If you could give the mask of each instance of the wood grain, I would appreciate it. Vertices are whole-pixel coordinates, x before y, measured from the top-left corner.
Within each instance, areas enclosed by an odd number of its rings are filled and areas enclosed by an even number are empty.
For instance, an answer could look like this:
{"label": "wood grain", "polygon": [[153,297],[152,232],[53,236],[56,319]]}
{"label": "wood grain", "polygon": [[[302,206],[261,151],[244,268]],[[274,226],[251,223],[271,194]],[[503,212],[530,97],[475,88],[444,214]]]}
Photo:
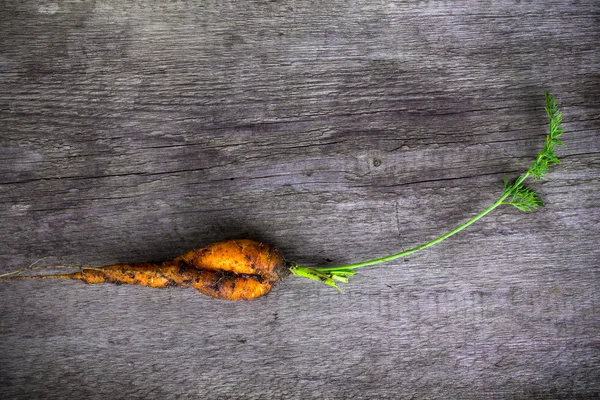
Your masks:
{"label": "wood grain", "polygon": [[400,261],[361,270],[340,294],[323,285],[290,276],[262,300],[234,304],[203,297],[192,290],[83,285],[78,282],[15,282],[0,284],[0,394],[7,399],[123,398],[166,399],[579,399],[600,397],[600,203],[600,110],[600,4],[595,1],[331,1],[15,1],[3,1],[0,20],[0,273],[31,265],[92,265],[167,259],[218,240],[243,237],[275,244],[292,260],[303,265],[336,265],[385,255],[425,242],[461,223],[490,204],[501,193],[503,176],[515,177],[529,167],[548,132],[542,90],[551,90],[563,110],[566,131],[561,163],[544,182],[533,184],[548,206],[528,215],[504,207],[444,243]]}

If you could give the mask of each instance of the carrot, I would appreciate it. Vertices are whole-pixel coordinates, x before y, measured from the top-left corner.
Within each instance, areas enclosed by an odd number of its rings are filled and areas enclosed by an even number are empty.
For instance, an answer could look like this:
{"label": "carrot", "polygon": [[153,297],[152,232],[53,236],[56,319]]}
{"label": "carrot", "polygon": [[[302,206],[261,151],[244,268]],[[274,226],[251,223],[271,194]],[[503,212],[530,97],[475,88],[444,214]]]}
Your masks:
{"label": "carrot", "polygon": [[523,183],[530,176],[536,181],[543,179],[550,166],[560,163],[553,149],[564,144],[559,139],[563,132],[562,125],[562,115],[551,93],[545,92],[546,111],[550,119],[550,131],[546,138],[546,143],[527,172],[521,175],[512,183],[505,176],[504,191],[497,201],[464,223],[434,239],[415,247],[390,255],[352,264],[330,267],[303,267],[286,261],[280,251],[268,245],[247,239],[220,242],[188,252],[174,259],[159,264],[145,263],[107,265],[99,268],[83,268],[75,273],[52,275],[19,275],[26,270],[37,269],[41,267],[30,268],[1,275],[0,282],[21,279],[75,279],[90,284],[106,283],[139,285],[156,288],[191,286],[206,295],[221,299],[232,300],[249,300],[268,294],[275,283],[291,274],[297,276],[321,282],[338,289],[337,282],[348,283],[348,277],[353,275],[356,269],[395,260],[425,249],[442,241],[465,229],[497,208],[503,205],[513,206],[521,211],[529,212],[544,205],[539,195]]}
{"label": "carrot", "polygon": [[244,239],[219,242],[184,254],[174,259],[157,264],[153,263],[114,264],[95,268],[82,268],[77,272],[53,275],[19,275],[22,271],[16,271],[13,275],[0,281],[23,279],[66,279],[79,280],[88,284],[96,284],[105,283],[138,285],[155,288],[178,287],[193,287],[205,295],[226,300],[250,300],[267,294],[276,282],[290,273],[282,254],[276,249],[266,244]]}

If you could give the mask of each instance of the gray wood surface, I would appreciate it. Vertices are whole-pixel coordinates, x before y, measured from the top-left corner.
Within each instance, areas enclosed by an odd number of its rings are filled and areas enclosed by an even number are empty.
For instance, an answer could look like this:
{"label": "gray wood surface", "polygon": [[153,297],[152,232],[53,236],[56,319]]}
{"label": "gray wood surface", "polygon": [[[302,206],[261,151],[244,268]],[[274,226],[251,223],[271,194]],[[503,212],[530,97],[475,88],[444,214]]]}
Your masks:
{"label": "gray wood surface", "polygon": [[361,270],[340,293],[323,285],[291,276],[258,301],[231,303],[202,296],[191,289],[154,289],[63,281],[20,281],[0,284],[0,398],[9,399],[571,399],[600,397],[600,201],[600,53],[600,3],[596,1],[223,1],[9,1],[0,1],[0,273],[31,265],[90,265],[167,259],[217,240],[242,237],[265,241],[282,248],[288,259],[310,267],[349,263],[393,253],[425,242],[461,223],[501,195],[503,175],[514,177],[528,168],[548,132],[542,90],[551,90],[563,110],[566,130],[560,164],[544,182],[533,184],[548,206],[529,215],[503,207],[450,240],[405,259]]}

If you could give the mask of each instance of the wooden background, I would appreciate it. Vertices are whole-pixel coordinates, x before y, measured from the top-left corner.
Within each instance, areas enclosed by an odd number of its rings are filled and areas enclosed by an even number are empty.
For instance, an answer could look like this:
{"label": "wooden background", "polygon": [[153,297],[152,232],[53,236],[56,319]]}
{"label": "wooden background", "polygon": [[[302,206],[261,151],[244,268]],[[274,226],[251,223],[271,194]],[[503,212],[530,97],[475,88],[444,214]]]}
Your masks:
{"label": "wooden background", "polygon": [[290,277],[258,301],[230,303],[201,296],[191,289],[156,290],[127,286],[90,286],[68,281],[20,281],[0,284],[0,397],[7,399],[566,399],[600,398],[600,153],[600,3],[596,1],[261,1],[3,0],[0,6],[0,273],[30,265],[99,265],[118,262],[167,259],[217,240],[246,237],[280,246],[290,260],[310,267],[356,262],[413,247],[453,228],[492,203],[501,194],[503,176],[515,177],[530,166],[548,131],[542,90],[551,90],[563,110],[566,130],[560,164],[544,182],[533,184],[548,206],[528,215],[503,207],[457,236],[403,260],[361,270],[340,293],[316,282]]}

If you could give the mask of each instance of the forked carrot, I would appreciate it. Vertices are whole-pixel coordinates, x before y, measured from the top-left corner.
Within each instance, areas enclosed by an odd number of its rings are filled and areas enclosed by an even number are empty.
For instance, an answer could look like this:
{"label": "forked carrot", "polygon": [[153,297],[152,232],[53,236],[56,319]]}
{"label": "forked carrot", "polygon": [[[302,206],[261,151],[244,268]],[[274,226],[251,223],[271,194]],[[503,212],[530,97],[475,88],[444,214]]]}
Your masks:
{"label": "forked carrot", "polygon": [[[108,283],[137,285],[158,288],[191,286],[206,295],[226,300],[249,300],[264,295],[270,291],[274,283],[290,273],[281,253],[272,247],[255,241],[243,239],[220,242],[188,252],[174,259],[157,264],[151,263],[116,264],[95,268],[82,267],[80,271],[65,274],[49,275],[19,275],[0,279],[2,281],[25,279],[74,279],[90,284]],[[13,275],[22,271],[16,271]]]}

